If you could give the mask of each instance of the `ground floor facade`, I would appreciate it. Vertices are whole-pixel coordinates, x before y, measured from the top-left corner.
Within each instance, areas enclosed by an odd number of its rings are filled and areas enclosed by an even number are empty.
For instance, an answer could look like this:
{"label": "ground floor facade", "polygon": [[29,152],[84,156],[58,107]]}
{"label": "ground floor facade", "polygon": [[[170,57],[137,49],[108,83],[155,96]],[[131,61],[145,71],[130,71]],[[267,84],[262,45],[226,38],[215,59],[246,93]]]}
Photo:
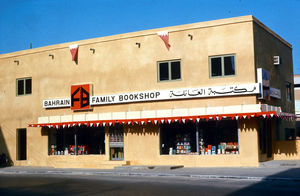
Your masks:
{"label": "ground floor facade", "polygon": [[[181,165],[185,167],[257,167],[260,162],[275,159],[299,159],[299,150],[300,144],[298,140],[284,141],[276,141],[276,129],[281,126],[291,126],[294,122],[287,118],[283,119],[274,111],[254,111],[246,113],[245,111],[224,114],[225,107],[217,114],[195,115],[200,109],[193,108],[186,110],[186,116],[183,111],[173,110],[169,115],[167,110],[154,112],[146,111],[138,113],[126,113],[126,118],[120,113],[102,114],[94,114],[96,113],[55,116],[40,117],[37,124],[30,124],[24,128],[18,128],[7,135],[1,134],[6,138],[5,143],[10,151],[11,158],[15,165],[26,166],[42,166],[62,168],[92,168],[111,169],[116,166],[129,165]],[[252,105],[252,108],[263,108],[259,105]],[[250,111],[249,107],[244,106],[244,110]],[[231,106],[231,111],[235,107]]]}

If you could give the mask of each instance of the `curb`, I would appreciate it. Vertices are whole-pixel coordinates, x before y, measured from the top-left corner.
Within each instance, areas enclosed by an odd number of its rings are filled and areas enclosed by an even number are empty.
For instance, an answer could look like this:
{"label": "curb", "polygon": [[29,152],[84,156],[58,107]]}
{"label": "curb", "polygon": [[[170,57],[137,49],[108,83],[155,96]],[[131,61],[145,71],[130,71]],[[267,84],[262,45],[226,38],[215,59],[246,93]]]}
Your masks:
{"label": "curb", "polygon": [[14,175],[12,174],[21,175],[27,174],[36,175],[43,174],[54,175],[52,174],[59,175],[75,175],[96,176],[123,176],[144,177],[180,177],[198,179],[215,179],[224,180],[228,179],[235,180],[242,180],[263,181],[294,181],[299,182],[300,178],[296,178],[274,177],[265,177],[247,176],[243,176],[221,175],[215,175],[187,174],[183,174],[161,173],[153,173],[131,172],[88,172],[68,171],[0,171],[0,176],[1,174]]}

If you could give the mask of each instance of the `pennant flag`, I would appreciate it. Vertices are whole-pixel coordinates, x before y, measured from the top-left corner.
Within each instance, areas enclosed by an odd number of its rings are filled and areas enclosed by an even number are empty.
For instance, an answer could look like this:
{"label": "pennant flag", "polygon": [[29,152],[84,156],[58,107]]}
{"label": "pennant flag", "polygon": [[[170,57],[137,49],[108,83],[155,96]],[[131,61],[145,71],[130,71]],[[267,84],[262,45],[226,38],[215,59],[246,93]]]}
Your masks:
{"label": "pennant flag", "polygon": [[69,46],[72,57],[72,61],[77,61],[78,53],[78,44],[74,44]]}
{"label": "pennant flag", "polygon": [[170,46],[169,41],[168,31],[159,31],[161,32],[157,32],[158,36],[160,36],[160,38],[164,41],[165,45],[169,51]]}

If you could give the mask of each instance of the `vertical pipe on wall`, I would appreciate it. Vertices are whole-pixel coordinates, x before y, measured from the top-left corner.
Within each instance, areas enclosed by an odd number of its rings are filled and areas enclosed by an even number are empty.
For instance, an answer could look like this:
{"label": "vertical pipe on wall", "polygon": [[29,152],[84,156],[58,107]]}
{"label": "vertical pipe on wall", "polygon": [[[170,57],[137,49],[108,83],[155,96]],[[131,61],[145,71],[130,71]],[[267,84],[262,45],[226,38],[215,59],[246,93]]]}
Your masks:
{"label": "vertical pipe on wall", "polygon": [[160,126],[158,126],[158,130],[159,142],[159,152],[161,156],[162,154],[162,150],[161,137],[161,130]]}
{"label": "vertical pipe on wall", "polygon": [[75,127],[74,139],[75,147],[75,155],[78,155],[77,142],[77,127]]}
{"label": "vertical pipe on wall", "polygon": [[237,131],[238,141],[238,154],[240,154],[240,138],[239,135],[240,137],[239,128],[239,122],[236,118]]}
{"label": "vertical pipe on wall", "polygon": [[196,151],[198,155],[199,153],[199,124],[200,123],[196,122]]}

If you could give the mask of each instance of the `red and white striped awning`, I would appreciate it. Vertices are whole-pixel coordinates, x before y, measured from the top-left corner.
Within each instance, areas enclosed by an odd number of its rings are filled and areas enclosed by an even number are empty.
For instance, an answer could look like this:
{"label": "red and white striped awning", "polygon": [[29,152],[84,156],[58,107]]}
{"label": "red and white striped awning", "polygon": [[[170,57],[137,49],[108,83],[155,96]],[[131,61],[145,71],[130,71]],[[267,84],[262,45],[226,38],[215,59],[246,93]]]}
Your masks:
{"label": "red and white striped awning", "polygon": [[130,119],[110,120],[104,120],[84,121],[51,123],[45,123],[29,124],[28,127],[42,127],[57,128],[61,128],[79,126],[95,127],[102,126],[112,126],[116,124],[116,123],[120,124],[135,125],[133,124],[141,125],[145,125],[149,123],[156,124],[162,124],[167,123],[169,124],[175,122],[181,123],[185,123],[189,121],[198,122],[202,119],[207,121],[211,120],[232,119],[232,120],[236,119],[247,119],[260,117],[267,118],[278,118],[288,120],[295,120],[295,115],[287,113],[278,113],[274,111],[270,111],[268,112],[245,113],[229,114],[206,115],[192,116],[173,117],[153,118]]}

